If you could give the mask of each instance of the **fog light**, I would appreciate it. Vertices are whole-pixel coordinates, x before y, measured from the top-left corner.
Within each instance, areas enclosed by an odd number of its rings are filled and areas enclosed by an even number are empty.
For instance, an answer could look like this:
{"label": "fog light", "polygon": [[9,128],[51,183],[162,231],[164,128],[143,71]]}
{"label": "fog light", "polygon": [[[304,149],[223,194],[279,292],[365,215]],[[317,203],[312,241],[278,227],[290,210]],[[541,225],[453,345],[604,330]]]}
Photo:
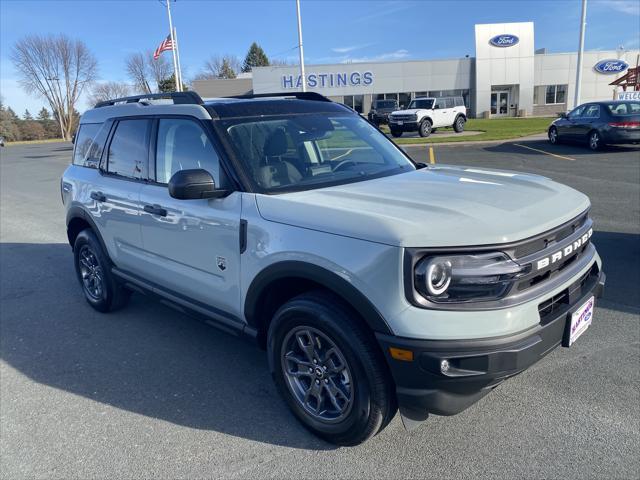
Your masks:
{"label": "fog light", "polygon": [[441,361],[440,364],[441,373],[445,374],[449,371],[450,365],[449,361],[445,359]]}

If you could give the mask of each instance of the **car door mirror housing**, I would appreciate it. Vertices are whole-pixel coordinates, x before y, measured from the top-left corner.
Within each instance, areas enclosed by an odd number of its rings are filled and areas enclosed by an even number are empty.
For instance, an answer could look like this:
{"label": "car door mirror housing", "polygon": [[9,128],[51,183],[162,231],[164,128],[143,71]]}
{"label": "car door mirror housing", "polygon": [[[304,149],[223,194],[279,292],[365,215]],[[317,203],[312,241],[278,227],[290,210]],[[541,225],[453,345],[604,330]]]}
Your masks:
{"label": "car door mirror housing", "polygon": [[215,182],[212,176],[207,170],[201,169],[188,169],[176,172],[170,179],[168,185],[169,193],[171,197],[184,200],[214,198],[220,198],[229,194],[229,191],[216,188]]}
{"label": "car door mirror housing", "polygon": [[568,114],[565,112],[560,112],[559,115],[559,117],[564,119],[568,118]]}

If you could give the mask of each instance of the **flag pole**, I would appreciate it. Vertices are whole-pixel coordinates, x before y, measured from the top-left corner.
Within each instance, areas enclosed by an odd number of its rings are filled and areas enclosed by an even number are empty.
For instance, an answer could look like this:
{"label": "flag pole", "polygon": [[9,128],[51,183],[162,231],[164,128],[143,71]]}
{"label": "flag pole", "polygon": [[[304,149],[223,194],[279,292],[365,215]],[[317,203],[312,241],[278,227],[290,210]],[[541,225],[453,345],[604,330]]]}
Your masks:
{"label": "flag pole", "polygon": [[170,0],[166,0],[167,11],[168,15],[170,30],[170,35],[172,43],[172,52],[173,56],[175,88],[177,92],[181,92],[181,82],[179,79],[179,73],[177,60],[175,39],[170,8]]}
{"label": "flag pole", "polygon": [[582,68],[584,48],[584,43],[586,22],[587,0],[582,0],[581,20],[580,27],[580,32],[578,54],[577,60],[576,79],[574,102],[574,109],[580,104],[581,91]]}
{"label": "flag pole", "polygon": [[175,26],[173,30],[174,34],[175,47],[176,53],[178,70],[180,87],[181,92],[184,85],[182,75],[181,65],[180,58],[178,41],[177,36],[177,31]]}
{"label": "flag pole", "polygon": [[302,34],[302,30],[300,8],[300,0],[296,0],[297,18],[298,31],[299,51],[300,68],[301,82],[302,92],[306,92],[306,83],[304,63],[304,55]]}

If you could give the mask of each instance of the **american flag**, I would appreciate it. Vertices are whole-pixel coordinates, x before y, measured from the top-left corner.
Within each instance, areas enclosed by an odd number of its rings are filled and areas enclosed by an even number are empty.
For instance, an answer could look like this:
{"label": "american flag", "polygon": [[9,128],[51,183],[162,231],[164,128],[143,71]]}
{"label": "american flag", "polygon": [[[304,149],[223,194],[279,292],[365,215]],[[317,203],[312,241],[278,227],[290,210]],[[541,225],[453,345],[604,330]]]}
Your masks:
{"label": "american flag", "polygon": [[156,61],[159,58],[162,52],[170,50],[173,50],[173,42],[171,38],[171,37],[170,33],[161,43],[155,51],[153,57]]}

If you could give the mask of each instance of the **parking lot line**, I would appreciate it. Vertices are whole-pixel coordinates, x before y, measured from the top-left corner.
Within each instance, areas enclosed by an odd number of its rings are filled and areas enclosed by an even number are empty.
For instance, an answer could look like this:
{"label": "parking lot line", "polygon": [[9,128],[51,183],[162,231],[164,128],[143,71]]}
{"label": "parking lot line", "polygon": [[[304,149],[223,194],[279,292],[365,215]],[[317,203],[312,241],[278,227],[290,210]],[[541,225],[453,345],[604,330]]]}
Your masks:
{"label": "parking lot line", "polygon": [[572,161],[575,161],[576,159],[569,157],[556,154],[524,145],[514,143],[513,145],[517,146],[534,151],[552,156],[560,159]]}
{"label": "parking lot line", "polygon": [[430,146],[429,149],[429,158],[430,164],[435,164],[435,158],[434,151],[432,146]]}

